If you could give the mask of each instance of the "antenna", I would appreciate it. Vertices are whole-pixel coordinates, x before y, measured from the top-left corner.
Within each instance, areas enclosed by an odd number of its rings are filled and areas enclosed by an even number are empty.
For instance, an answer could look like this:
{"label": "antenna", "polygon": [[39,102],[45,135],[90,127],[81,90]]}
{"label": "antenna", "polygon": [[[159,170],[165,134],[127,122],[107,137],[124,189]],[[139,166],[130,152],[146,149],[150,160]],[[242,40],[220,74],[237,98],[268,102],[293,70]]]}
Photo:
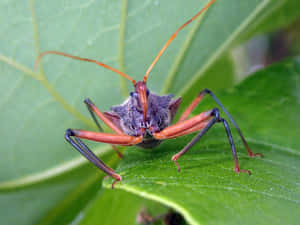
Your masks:
{"label": "antenna", "polygon": [[106,68],[114,72],[115,72],[131,81],[135,87],[136,83],[136,81],[132,78],[126,74],[118,70],[107,65],[103,63],[92,59],[84,58],[76,56],[75,56],[65,53],[57,51],[46,51],[42,53],[37,57],[35,64],[35,69],[40,62],[42,57],[49,54],[60,55],[66,57],[67,57],[78,60],[90,62],[94,63],[98,65]]}
{"label": "antenna", "polygon": [[173,34],[160,51],[152,63],[147,70],[144,77],[144,81],[146,84],[147,78],[150,72],[153,68],[155,64],[156,64],[158,60],[169,45],[177,35],[180,30],[181,30],[190,23],[194,20],[203,12],[207,9],[209,8],[209,6],[213,4],[216,0],[211,0],[208,4],[203,7],[200,11],[184,24],[178,28],[174,34]]}

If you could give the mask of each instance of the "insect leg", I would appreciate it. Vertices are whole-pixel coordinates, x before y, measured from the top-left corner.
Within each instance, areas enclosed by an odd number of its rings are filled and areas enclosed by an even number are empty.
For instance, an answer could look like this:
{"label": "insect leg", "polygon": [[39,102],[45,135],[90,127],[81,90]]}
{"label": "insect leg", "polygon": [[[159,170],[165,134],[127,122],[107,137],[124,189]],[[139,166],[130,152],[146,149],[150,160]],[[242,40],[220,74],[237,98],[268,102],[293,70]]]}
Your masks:
{"label": "insect leg", "polygon": [[[106,117],[105,116],[94,104],[89,98],[88,98],[84,100],[85,104],[87,105],[89,110],[93,112],[109,127],[116,133],[121,135],[125,133],[119,128],[111,121]],[[95,117],[92,113],[92,117],[94,118],[95,121]],[[96,124],[100,125],[100,124],[96,122]]]}
{"label": "insect leg", "polygon": [[[92,109],[91,108],[90,104],[86,103],[89,102],[89,99],[86,99],[84,102],[86,105],[92,117],[100,132],[103,132],[104,131],[100,124],[95,116],[95,115]],[[114,150],[120,158],[123,158],[123,155],[122,154],[115,145],[111,145]]]}
{"label": "insect leg", "polygon": [[226,120],[222,118],[221,117],[220,122],[222,122],[226,131],[229,142],[231,146],[232,152],[234,158],[235,166],[235,172],[239,173],[240,172],[247,172],[250,176],[251,172],[248,170],[241,170],[239,167],[238,159],[235,146],[233,140],[231,132],[228,124]]}
{"label": "insect leg", "polygon": [[214,118],[210,120],[210,121],[205,128],[200,131],[199,134],[194,137],[183,149],[172,157],[172,159],[175,163],[177,167],[177,170],[180,171],[180,167],[177,161],[178,157],[179,158],[189,150],[204,134],[218,121],[219,114],[218,110],[213,110],[212,113],[214,116]]}
{"label": "insect leg", "polygon": [[[105,163],[100,160],[79,138],[74,135],[73,130],[69,129],[68,129],[65,134],[65,139],[77,150],[85,157],[97,167],[107,174],[107,175],[112,176],[115,180],[112,185],[112,189],[113,188],[115,183],[122,180],[121,176],[115,173],[112,169],[105,165]],[[72,136],[74,136],[74,139],[72,139]]]}
{"label": "insect leg", "polygon": [[191,128],[187,130],[185,130],[176,134],[172,135],[174,136],[169,136],[168,139],[176,138],[182,136],[186,135],[199,131],[203,129],[209,124],[210,120],[206,120],[206,121],[201,122],[198,124],[194,124],[196,125]]}
{"label": "insect leg", "polygon": [[[114,184],[122,179],[120,175],[116,174],[112,169],[107,166],[96,156],[92,152],[81,140],[80,138],[101,142],[110,144],[130,146],[131,145],[136,145],[142,141],[142,136],[138,137],[126,135],[100,133],[89,131],[82,130],[68,129],[65,134],[65,139],[77,150],[91,162],[100,169],[110,176],[112,176],[115,180],[112,185],[112,189],[114,186]],[[74,137],[74,139],[71,138]]]}
{"label": "insect leg", "polygon": [[199,133],[199,134],[194,137],[183,149],[172,157],[172,159],[175,163],[177,167],[177,170],[180,171],[180,168],[178,163],[177,162],[178,158],[179,158],[189,150],[205,133],[217,122],[222,122],[224,126],[231,146],[232,152],[234,158],[235,166],[235,172],[239,173],[240,172],[246,172],[249,174],[251,174],[249,170],[241,170],[239,167],[237,155],[236,150],[231,133],[229,126],[226,120],[225,119],[220,117],[219,110],[216,108],[212,110],[212,115],[214,115],[214,118],[210,120],[206,127],[202,130]]}
{"label": "insect leg", "polygon": [[199,130],[201,128],[194,130],[194,128],[198,126],[203,126],[199,124],[203,123],[202,124],[213,117],[212,113],[213,111],[214,110],[210,110],[201,113],[189,119],[175,124],[168,127],[157,133],[153,133],[153,135],[156,139],[160,140],[167,139],[184,135],[181,133],[185,133],[192,130],[195,131]]}
{"label": "insect leg", "polygon": [[72,136],[76,136],[76,137],[90,140],[105,143],[117,145],[128,146],[139,144],[142,141],[143,137],[141,136],[135,136],[125,135],[113,134],[96,132],[83,130],[73,129],[68,129],[72,131],[66,131],[71,132]]}
{"label": "insect leg", "polygon": [[224,106],[214,94],[208,89],[203,89],[188,107],[184,112],[179,119],[179,123],[180,121],[184,121],[188,116],[194,109],[196,107],[206,94],[209,94],[219,106],[225,113],[234,126],[238,132],[242,140],[244,145],[248,152],[248,154],[250,157],[257,156],[263,157],[263,155],[259,153],[253,153],[250,148],[238,125]]}
{"label": "insect leg", "polygon": [[200,103],[203,98],[205,94],[202,90],[197,96],[187,108],[182,114],[177,122],[181,122],[187,119],[187,118],[192,112],[196,106]]}
{"label": "insect leg", "polygon": [[235,121],[232,117],[227,110],[219,100],[212,92],[213,91],[207,90],[209,89],[205,89],[201,92],[209,94],[220,107],[223,110],[238,132],[242,140],[244,145],[248,152],[248,155],[251,157],[258,156],[262,157],[264,156],[260,153],[253,153],[250,148],[240,129],[236,122]]}

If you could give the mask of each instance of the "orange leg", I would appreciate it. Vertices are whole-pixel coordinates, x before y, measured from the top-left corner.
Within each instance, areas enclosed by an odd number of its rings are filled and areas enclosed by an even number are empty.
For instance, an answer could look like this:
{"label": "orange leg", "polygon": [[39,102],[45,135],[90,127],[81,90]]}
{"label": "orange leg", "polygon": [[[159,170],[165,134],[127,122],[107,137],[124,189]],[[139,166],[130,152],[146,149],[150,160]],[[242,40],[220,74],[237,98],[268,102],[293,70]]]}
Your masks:
{"label": "orange leg", "polygon": [[203,98],[205,94],[202,90],[197,96],[187,108],[182,114],[179,119],[178,122],[181,122],[187,119],[187,118],[192,112],[196,106],[200,103]]}
{"label": "orange leg", "polygon": [[191,128],[182,132],[176,134],[172,136],[169,136],[168,139],[176,138],[182,136],[186,135],[199,131],[203,129],[209,124],[210,120],[205,120],[207,121],[203,121]]}
{"label": "orange leg", "polygon": [[105,133],[96,132],[83,130],[72,129],[73,136],[75,136],[81,138],[99,142],[111,144],[128,146],[133,145],[135,145],[141,142],[143,137],[141,136],[137,137],[128,135],[111,134]]}
{"label": "orange leg", "polygon": [[137,144],[142,141],[142,137],[137,137],[126,135],[110,134],[93,132],[89,131],[80,130],[68,129],[65,134],[65,139],[77,150],[85,157],[97,167],[107,174],[109,176],[113,177],[115,180],[112,185],[112,189],[114,187],[115,183],[122,180],[121,176],[115,173],[113,169],[110,168],[95,155],[81,140],[80,138],[102,142],[111,144],[122,145],[128,146]]}
{"label": "orange leg", "polygon": [[178,135],[181,136],[183,136],[178,134],[186,133],[186,131],[190,130],[193,132],[195,131],[194,128],[203,122],[207,120],[212,117],[212,110],[211,110],[200,113],[200,114],[189,119],[175,124],[168,127],[157,133],[154,133],[153,135],[156,139],[161,140],[169,138],[177,137]]}

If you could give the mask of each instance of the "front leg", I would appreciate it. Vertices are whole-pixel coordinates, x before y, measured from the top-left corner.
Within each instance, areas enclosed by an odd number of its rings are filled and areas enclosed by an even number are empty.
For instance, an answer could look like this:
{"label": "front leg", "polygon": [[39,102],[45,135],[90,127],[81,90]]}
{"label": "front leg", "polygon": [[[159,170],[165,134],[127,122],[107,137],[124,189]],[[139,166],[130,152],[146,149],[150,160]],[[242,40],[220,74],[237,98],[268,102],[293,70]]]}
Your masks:
{"label": "front leg", "polygon": [[106,117],[105,116],[94,104],[91,100],[87,98],[87,99],[84,100],[85,104],[87,105],[88,109],[91,113],[93,118],[99,128],[100,125],[96,120],[95,116],[92,114],[94,113],[110,128],[116,133],[122,135],[125,133],[111,121]]}
{"label": "front leg", "polygon": [[85,157],[97,167],[107,174],[107,175],[112,177],[116,180],[112,184],[112,188],[114,188],[115,183],[122,180],[121,176],[115,173],[114,170],[109,167],[96,156],[81,140],[80,138],[92,140],[111,144],[124,145],[128,146],[130,145],[134,145],[142,141],[142,137],[136,137],[125,135],[121,135],[101,133],[87,131],[81,130],[68,129],[65,134],[65,139],[77,150]]}
{"label": "front leg", "polygon": [[[104,132],[104,131],[97,119],[92,108],[93,104],[92,104],[91,100],[89,100],[88,98],[84,100],[85,105],[86,103],[87,108],[91,115],[93,119],[93,120],[98,128],[100,132]],[[123,154],[121,153],[115,145],[111,145],[113,149],[117,154],[120,157],[118,158],[123,158]]]}

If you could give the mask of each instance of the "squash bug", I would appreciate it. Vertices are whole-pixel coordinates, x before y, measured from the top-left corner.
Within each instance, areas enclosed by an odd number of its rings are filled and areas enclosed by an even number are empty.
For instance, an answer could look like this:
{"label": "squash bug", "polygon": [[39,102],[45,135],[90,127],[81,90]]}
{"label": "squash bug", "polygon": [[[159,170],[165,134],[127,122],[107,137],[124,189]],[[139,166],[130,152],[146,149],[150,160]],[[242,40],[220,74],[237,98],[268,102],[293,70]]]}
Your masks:
{"label": "squash bug", "polygon": [[[193,117],[188,119],[188,117],[205,95],[209,94],[228,117],[238,132],[242,140],[244,145],[248,151],[248,155],[252,157],[257,155],[262,157],[262,154],[252,152],[237,124],[226,109],[214,94],[210,90],[206,89],[202,90],[196,97],[183,113],[175,124],[172,123],[182,99],[180,97],[173,100],[173,95],[168,95],[160,96],[152,92],[147,88],[146,83],[150,72],[168,46],[182,29],[194,20],[211,5],[216,1],[212,0],[194,16],[176,30],[176,31],[167,41],[145,73],[143,81],[136,82],[133,78],[124,73],[101,62],[92,59],[84,58],[57,51],[48,51],[41,53],[37,59],[36,64],[40,62],[41,58],[45,55],[50,54],[60,55],[74,59],[93,63],[115,72],[120,75],[131,81],[134,87],[134,91],[130,93],[130,95],[121,105],[113,106],[109,112],[101,112],[90,99],[85,99],[85,103],[90,113],[100,132],[96,132],[76,129],[66,129],[65,138],[72,146],[97,167],[115,180],[112,184],[112,189],[115,183],[122,180],[121,176],[117,174],[96,156],[81,139],[86,139],[111,144],[114,149],[121,158],[122,154],[117,150],[116,145],[127,146],[137,145],[142,148],[152,148],[158,145],[165,139],[170,139],[196,132],[199,132],[183,149],[171,158],[175,163],[179,172],[180,170],[177,160],[191,148],[215,123],[223,123],[230,143],[235,165],[234,169],[236,173],[243,172],[250,174],[250,170],[244,170],[240,169],[235,147],[229,126],[226,120],[220,116],[219,108],[216,108],[203,112]],[[114,134],[104,133],[102,128],[97,120],[96,115],[110,128],[114,131]]]}

